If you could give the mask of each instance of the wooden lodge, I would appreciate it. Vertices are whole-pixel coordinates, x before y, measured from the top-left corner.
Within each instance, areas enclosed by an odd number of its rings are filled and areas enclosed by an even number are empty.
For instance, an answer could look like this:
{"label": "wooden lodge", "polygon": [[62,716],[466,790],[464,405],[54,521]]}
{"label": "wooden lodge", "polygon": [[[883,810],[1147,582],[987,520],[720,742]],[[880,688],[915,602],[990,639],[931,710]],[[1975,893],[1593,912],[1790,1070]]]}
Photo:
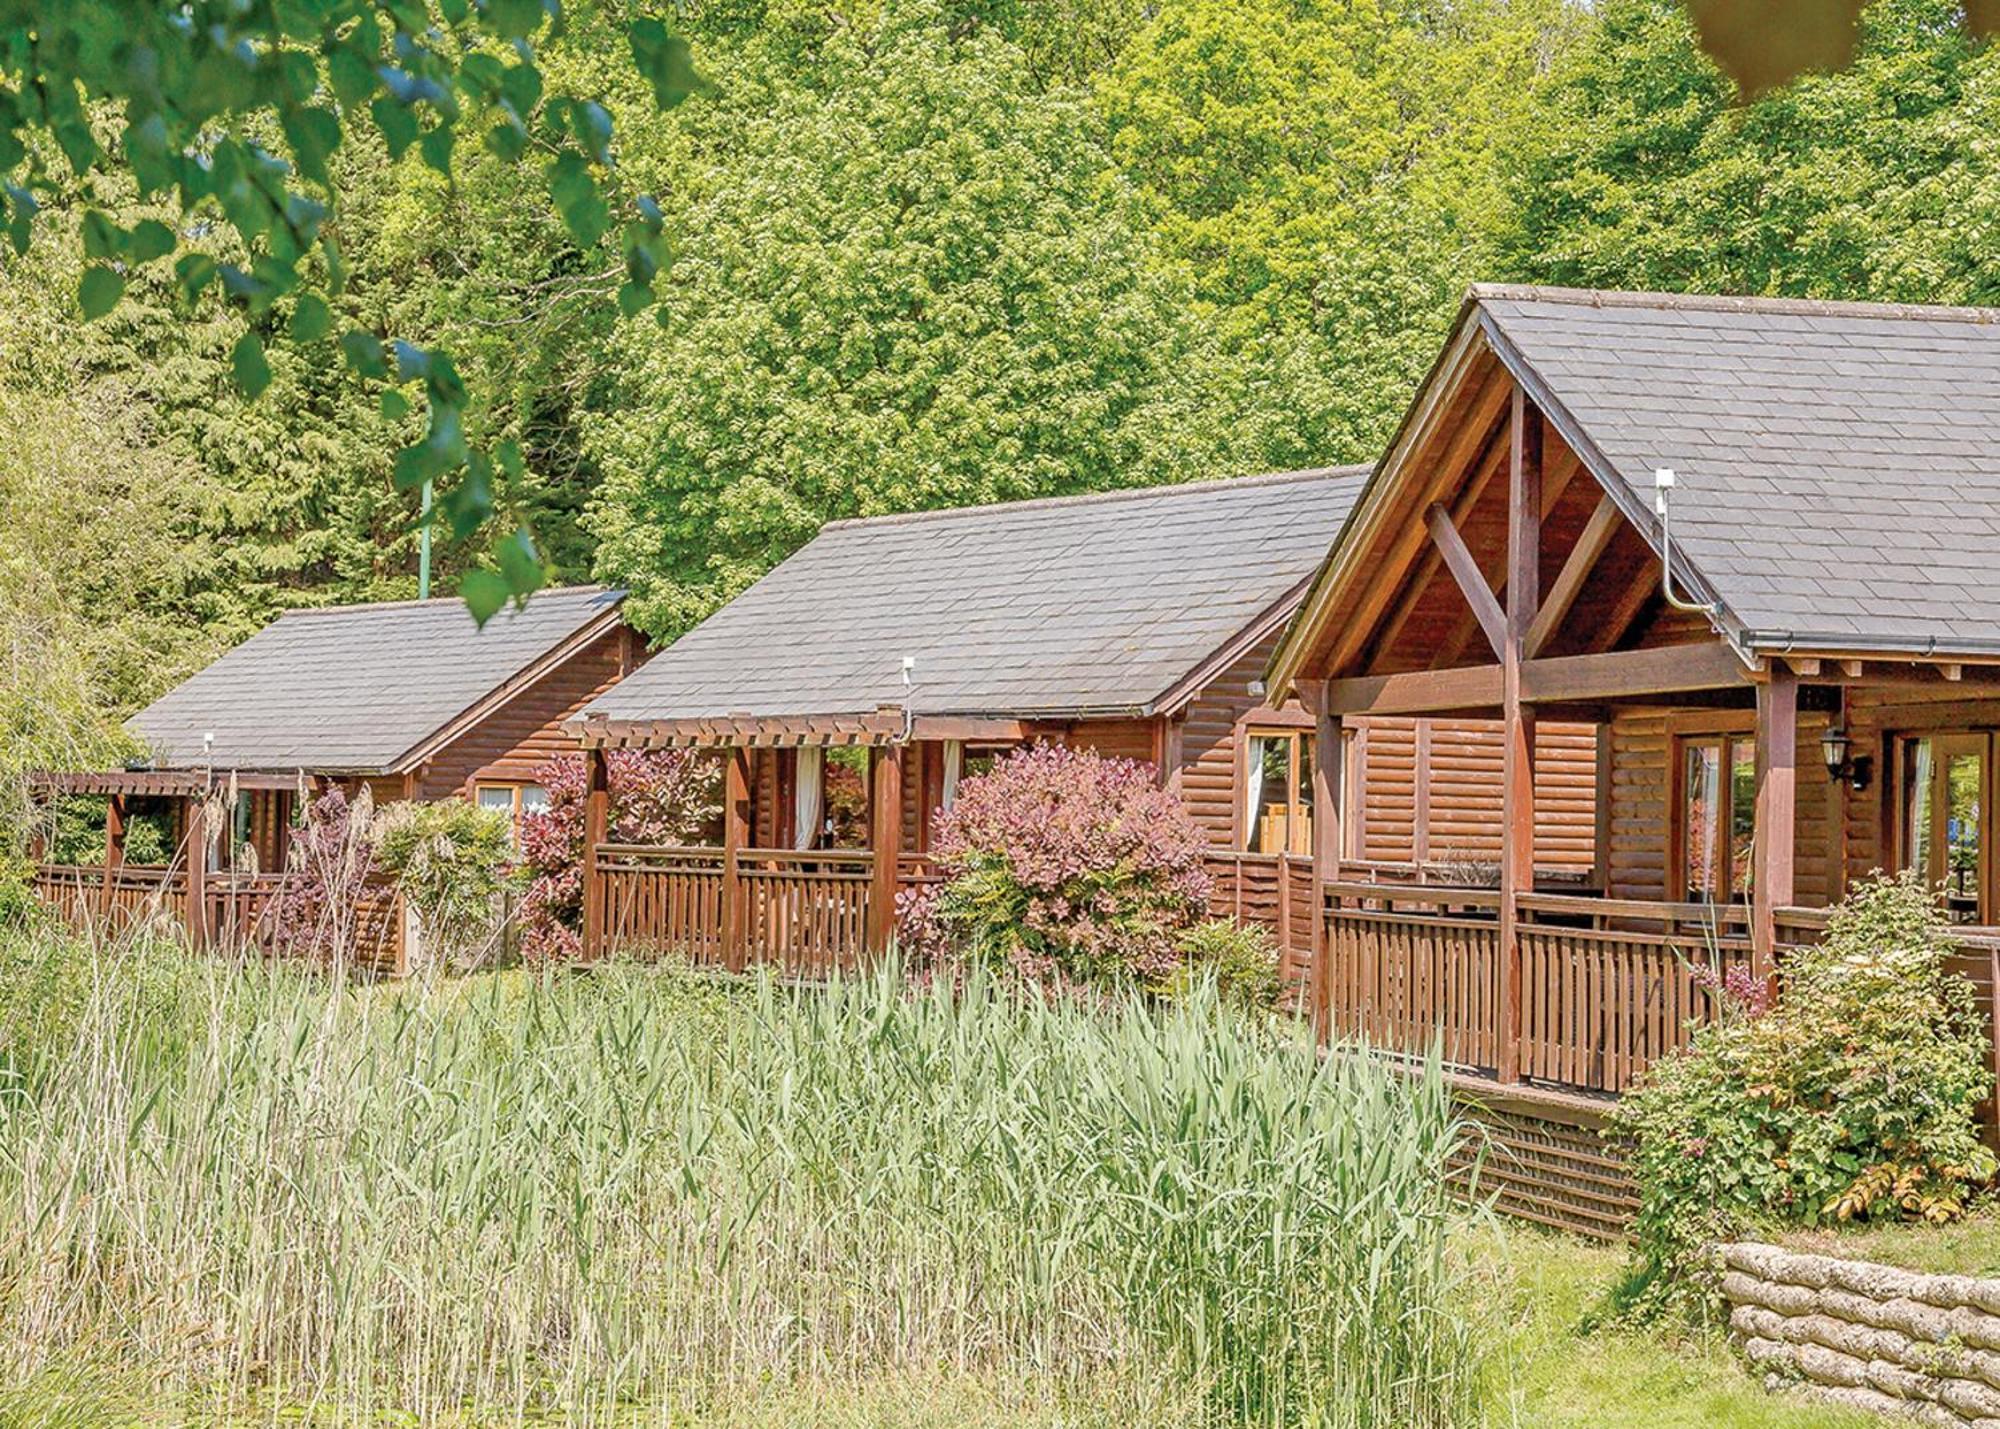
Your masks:
{"label": "wooden lodge", "polygon": [[[126,727],[151,757],[119,771],[42,774],[35,784],[44,800],[87,794],[105,800],[106,833],[102,865],[37,864],[37,892],[75,924],[117,929],[150,916],[183,919],[196,945],[267,943],[270,909],[283,888],[300,795],[320,788],[366,789],[377,803],[462,796],[516,815],[540,803],[536,772],[549,758],[575,753],[563,722],[641,661],[644,647],[621,617],[622,594],[592,587],[549,590],[477,627],[459,597],[290,611],[134,716]],[[361,955],[383,970],[401,971],[404,959],[403,919],[387,888],[353,912]],[[155,820],[167,861],[143,867],[127,858],[127,829],[138,819]]]}
{"label": "wooden lodge", "polygon": [[[1696,969],[1741,966],[1763,974],[1823,925],[1825,907],[1871,870],[1913,868],[1938,885],[1965,938],[1963,966],[1991,1005],[2000,885],[1992,839],[2000,714],[2000,468],[1991,401],[2000,381],[2000,312],[1478,287],[1270,663],[1269,687],[1312,710],[1319,750],[1312,813],[1321,856],[1311,1001],[1323,1029],[1414,1054],[1441,1035],[1447,1060],[1511,1114],[1538,1118],[1517,1208],[1571,1225],[1614,1230],[1629,1201],[1593,1136],[1565,1137],[1551,1125],[1591,1123],[1591,1100],[1623,1091],[1710,1007]],[[1498,717],[1504,830],[1496,879],[1399,887],[1349,877],[1330,855],[1378,795],[1335,758],[1357,721]],[[1555,888],[1534,866],[1546,799],[1532,771],[1553,721],[1597,726],[1602,888]]]}
{"label": "wooden lodge", "polygon": [[[594,756],[586,951],[673,949],[732,968],[764,962],[801,976],[825,973],[890,940],[899,892],[932,881],[931,826],[961,779],[1009,748],[1043,739],[1153,763],[1209,836],[1215,912],[1271,927],[1292,974],[1303,983],[1312,952],[1312,717],[1296,703],[1263,698],[1263,668],[1366,477],[1355,470],[1315,471],[831,523],[810,544],[593,704],[573,728]],[[1348,875],[1420,880],[1493,865],[1500,852],[1499,724],[1493,720],[1355,719],[1336,751],[1347,781],[1372,792],[1372,818],[1350,824],[1338,854]],[[722,841],[710,847],[633,847],[608,841],[607,749],[713,747],[727,763]],[[1549,880],[1578,891],[1597,886],[1596,745],[1589,727],[1549,727],[1536,772],[1546,822],[1538,855]]]}

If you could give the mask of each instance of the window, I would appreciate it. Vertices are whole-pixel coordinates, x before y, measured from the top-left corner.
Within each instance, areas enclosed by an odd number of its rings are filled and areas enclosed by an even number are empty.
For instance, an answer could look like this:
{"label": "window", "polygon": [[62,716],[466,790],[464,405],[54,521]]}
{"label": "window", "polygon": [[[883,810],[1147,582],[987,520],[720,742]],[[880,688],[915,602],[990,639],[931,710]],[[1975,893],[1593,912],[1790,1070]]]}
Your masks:
{"label": "window", "polygon": [[1941,891],[1947,916],[1961,924],[1985,921],[1985,846],[1983,831],[1988,794],[1989,735],[1954,733],[1906,737],[1898,741],[1899,829],[1899,866],[1916,870]]}
{"label": "window", "polygon": [[1306,730],[1249,730],[1245,742],[1245,806],[1242,832],[1244,848],[1249,852],[1309,854],[1312,850],[1312,734]]}
{"label": "window", "polygon": [[1690,901],[1725,901],[1749,895],[1751,855],[1755,824],[1755,745],[1749,735],[1720,734],[1683,737],[1680,741],[1680,897]]}
{"label": "window", "polygon": [[505,813],[518,832],[522,816],[527,813],[544,811],[548,804],[548,794],[545,788],[537,784],[511,784],[483,783],[476,786],[475,797],[479,807]]}

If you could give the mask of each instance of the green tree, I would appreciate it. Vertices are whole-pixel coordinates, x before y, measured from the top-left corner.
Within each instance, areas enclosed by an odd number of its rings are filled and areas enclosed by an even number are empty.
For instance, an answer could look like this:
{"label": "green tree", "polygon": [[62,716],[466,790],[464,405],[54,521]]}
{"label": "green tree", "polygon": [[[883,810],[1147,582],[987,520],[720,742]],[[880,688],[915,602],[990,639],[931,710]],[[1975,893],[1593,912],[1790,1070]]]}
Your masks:
{"label": "green tree", "polygon": [[1499,167],[1503,147],[1530,117],[1533,82],[1584,21],[1557,0],[1464,0],[1439,5],[1376,0],[1350,5],[1310,0],[1176,0],[1161,6],[1094,88],[1120,166],[1138,188],[1163,242],[1163,255],[1195,290],[1198,321],[1212,334],[1211,371],[1196,379],[1218,393],[1250,465],[1282,468],[1373,456],[1426,365],[1467,281],[1482,274],[1505,199]]}
{"label": "green tree", "polygon": [[588,430],[586,453],[605,475],[593,513],[602,575],[633,588],[632,614],[656,635],[681,631],[805,541],[826,518],[984,502],[1216,473],[1206,459],[1162,471],[1160,461],[1213,452],[1211,414],[1178,396],[1175,351],[1185,299],[1149,277],[1149,235],[1101,144],[1101,127],[1076,91],[1041,88],[1020,48],[989,28],[961,35],[945,13],[921,0],[890,0],[875,28],[835,27],[809,58],[754,44],[710,62],[715,92],[671,130],[628,144],[627,167],[685,173],[685,197],[670,225],[684,237],[662,299],[672,321],[628,320],[611,345],[619,392]]}
{"label": "green tree", "polygon": [[1941,0],[1880,0],[1869,9],[1853,64],[1832,74],[1811,74],[1746,106],[1702,50],[1683,11],[1666,0],[1613,0],[1602,8],[1600,28],[1553,76],[1547,91],[1548,116],[1519,160],[1513,222],[1499,245],[1503,268],[1517,276],[1576,285],[1927,302],[1990,302],[2000,293],[2000,275],[1990,237],[2000,201],[2000,171],[1990,138],[2000,117],[1997,60],[1957,28],[1958,7]]}
{"label": "green tree", "polygon": [[[335,350],[359,377],[388,384],[383,413],[393,421],[409,408],[400,387],[418,387],[428,408],[423,430],[396,453],[393,475],[398,492],[448,480],[438,508],[456,536],[467,537],[507,505],[523,467],[518,445],[502,442],[490,456],[467,441],[464,383],[444,350],[395,341],[336,307],[347,291],[335,165],[356,134],[372,135],[394,159],[409,153],[450,179],[463,132],[505,163],[539,167],[567,233],[581,250],[599,250],[615,230],[602,180],[612,161],[610,114],[596,100],[546,91],[535,42],[560,34],[560,12],[542,0],[443,0],[436,8],[403,0],[284,0],[265,6],[226,0],[91,0],[64,6],[0,0],[0,216],[17,255],[28,252],[43,202],[73,189],[83,200],[77,233],[87,260],[74,292],[85,320],[114,311],[136,271],[168,263],[186,308],[214,294],[248,323],[228,350],[233,381],[246,396],[259,397],[274,380],[265,340],[284,330],[304,349]],[[625,28],[631,54],[662,108],[678,103],[695,83],[686,46],[657,19],[638,17]],[[540,581],[540,562],[525,525],[498,537],[495,568],[467,572],[465,597],[481,617]],[[615,239],[626,269],[618,300],[629,311],[649,304],[666,243],[657,207],[641,199]],[[96,196],[100,184],[169,206],[170,215],[122,223]]]}

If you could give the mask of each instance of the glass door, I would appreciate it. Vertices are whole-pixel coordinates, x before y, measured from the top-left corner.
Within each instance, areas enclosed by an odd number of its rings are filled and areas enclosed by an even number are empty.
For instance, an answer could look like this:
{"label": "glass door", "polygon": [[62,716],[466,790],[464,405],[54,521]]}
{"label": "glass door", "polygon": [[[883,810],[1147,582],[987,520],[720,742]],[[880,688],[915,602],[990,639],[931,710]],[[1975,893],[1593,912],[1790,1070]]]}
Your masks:
{"label": "glass door", "polygon": [[1913,737],[1902,740],[1900,771],[1903,803],[1901,823],[1903,866],[1919,872],[1940,891],[1947,917],[1958,924],[1987,922],[1984,828],[1990,755],[1989,737],[1984,734],[1950,734]]}

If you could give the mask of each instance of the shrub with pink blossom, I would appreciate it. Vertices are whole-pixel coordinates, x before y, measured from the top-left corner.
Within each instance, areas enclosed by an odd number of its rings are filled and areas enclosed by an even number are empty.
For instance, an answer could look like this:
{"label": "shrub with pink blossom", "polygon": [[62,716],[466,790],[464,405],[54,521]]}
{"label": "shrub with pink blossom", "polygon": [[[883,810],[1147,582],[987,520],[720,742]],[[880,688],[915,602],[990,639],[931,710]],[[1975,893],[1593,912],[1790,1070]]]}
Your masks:
{"label": "shrub with pink blossom", "polygon": [[[378,870],[372,799],[365,787],[351,800],[337,787],[320,794],[306,805],[299,825],[293,829],[287,855],[287,878],[271,912],[274,947],[284,956],[328,964],[340,963],[352,955],[358,930],[358,910],[365,887]],[[215,818],[205,808],[196,817]]]}
{"label": "shrub with pink blossom", "polygon": [[[588,782],[586,761],[580,756],[568,756],[544,764],[535,777],[548,793],[547,808],[523,817],[521,829],[522,856],[532,878],[520,905],[521,949],[529,959],[573,959],[581,953],[585,825]],[[691,749],[615,750],[608,754],[611,841],[652,845],[686,843],[698,835],[718,811],[719,765],[712,757]]]}
{"label": "shrub with pink blossom", "polygon": [[1146,987],[1169,979],[1182,959],[1181,936],[1204,915],[1209,892],[1204,835],[1175,796],[1160,788],[1152,765],[1040,743],[1000,759],[990,772],[961,782],[954,805],[937,821],[934,851],[946,880],[933,891],[904,901],[902,926],[911,954],[919,963],[954,952],[1012,970],[1046,987]]}

